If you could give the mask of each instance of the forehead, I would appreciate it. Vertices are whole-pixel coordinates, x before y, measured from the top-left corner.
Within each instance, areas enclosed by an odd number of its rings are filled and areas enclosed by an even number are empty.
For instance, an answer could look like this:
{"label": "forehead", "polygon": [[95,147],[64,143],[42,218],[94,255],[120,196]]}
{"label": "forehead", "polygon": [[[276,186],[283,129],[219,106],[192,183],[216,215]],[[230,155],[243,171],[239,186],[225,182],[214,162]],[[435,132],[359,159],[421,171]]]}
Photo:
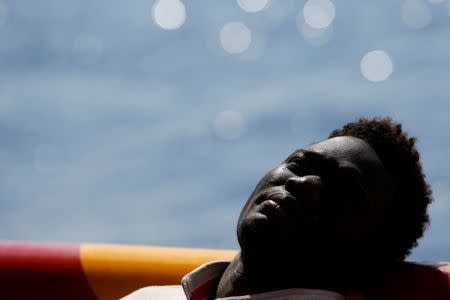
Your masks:
{"label": "forehead", "polygon": [[382,165],[381,161],[376,153],[370,145],[364,141],[355,137],[345,136],[337,137],[324,140],[317,143],[311,144],[302,149],[322,154],[327,157],[335,159],[341,163],[349,163],[364,169],[380,168]]}

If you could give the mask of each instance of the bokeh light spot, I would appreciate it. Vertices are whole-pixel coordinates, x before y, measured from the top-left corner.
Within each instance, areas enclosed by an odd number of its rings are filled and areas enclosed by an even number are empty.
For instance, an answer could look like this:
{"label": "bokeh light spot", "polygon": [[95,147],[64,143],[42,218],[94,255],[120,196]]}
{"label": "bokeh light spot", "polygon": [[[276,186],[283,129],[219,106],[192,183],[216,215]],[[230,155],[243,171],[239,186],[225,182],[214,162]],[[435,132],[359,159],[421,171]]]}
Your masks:
{"label": "bokeh light spot", "polygon": [[245,51],[249,48],[252,38],[250,29],[244,24],[239,22],[231,22],[224,25],[220,31],[220,41],[223,48],[226,51],[233,54],[237,54],[241,53]]}
{"label": "bokeh light spot", "polygon": [[391,59],[389,55],[385,51],[381,50],[375,50],[367,53],[362,59],[360,63],[361,72],[364,77],[368,80],[374,82],[380,82],[385,80],[392,74],[393,70],[393,64]]}
{"label": "bokeh light spot", "polygon": [[241,59],[245,61],[255,61],[262,58],[263,57],[267,44],[265,36],[260,32],[252,32],[251,39],[251,43],[247,50],[240,56],[240,60]]}
{"label": "bokeh light spot", "polygon": [[184,23],[186,19],[186,12],[184,4],[179,0],[157,0],[152,8],[152,16],[155,23],[160,27],[165,30],[174,30],[180,28]]}
{"label": "bokeh light spot", "polygon": [[244,130],[245,125],[244,123],[244,119],[241,113],[236,111],[230,110],[226,110],[219,113],[216,117],[214,121],[214,130],[217,136],[225,140],[233,140],[241,137]]}
{"label": "bokeh light spot", "polygon": [[317,29],[322,29],[328,27],[333,21],[335,17],[335,8],[333,3],[329,0],[308,0],[304,6],[303,10],[303,14],[305,22],[311,27]]}
{"label": "bokeh light spot", "polygon": [[269,1],[267,0],[237,0],[237,2],[240,8],[245,11],[250,13],[254,13],[260,11],[264,9]]}
{"label": "bokeh light spot", "polygon": [[316,29],[318,28],[313,28],[306,23],[303,17],[303,13],[299,13],[297,17],[297,28],[300,33],[305,41],[309,44],[315,46],[320,46],[325,44],[331,39],[333,31],[331,26],[324,28]]}
{"label": "bokeh light spot", "polygon": [[0,26],[4,25],[7,22],[8,18],[8,8],[4,2],[0,1]]}
{"label": "bokeh light spot", "polygon": [[402,6],[401,13],[402,19],[406,26],[412,29],[418,29],[426,27],[431,21],[431,12],[428,6],[421,0],[405,0]]}
{"label": "bokeh light spot", "polygon": [[277,22],[281,22],[287,19],[291,13],[294,9],[294,5],[292,1],[270,1],[266,6],[263,11],[266,16],[267,16],[269,20]]}

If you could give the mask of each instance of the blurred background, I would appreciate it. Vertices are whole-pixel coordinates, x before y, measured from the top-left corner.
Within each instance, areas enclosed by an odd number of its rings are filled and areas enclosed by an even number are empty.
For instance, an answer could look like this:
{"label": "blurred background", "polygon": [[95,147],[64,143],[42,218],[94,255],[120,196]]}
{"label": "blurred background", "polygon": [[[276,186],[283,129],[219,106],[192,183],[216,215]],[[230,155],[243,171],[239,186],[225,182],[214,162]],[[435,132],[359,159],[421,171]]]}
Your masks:
{"label": "blurred background", "polygon": [[409,259],[419,260],[448,260],[450,256],[450,166],[450,0],[346,1],[314,0],[252,0],[222,1],[138,0],[124,1],[0,0],[0,239],[48,241],[125,243],[193,247],[236,248],[235,225],[241,208],[260,177],[278,164],[296,148],[326,138],[330,131],[359,117],[392,116],[412,135],[417,137],[425,171],[434,191],[435,200],[431,207],[431,226]]}

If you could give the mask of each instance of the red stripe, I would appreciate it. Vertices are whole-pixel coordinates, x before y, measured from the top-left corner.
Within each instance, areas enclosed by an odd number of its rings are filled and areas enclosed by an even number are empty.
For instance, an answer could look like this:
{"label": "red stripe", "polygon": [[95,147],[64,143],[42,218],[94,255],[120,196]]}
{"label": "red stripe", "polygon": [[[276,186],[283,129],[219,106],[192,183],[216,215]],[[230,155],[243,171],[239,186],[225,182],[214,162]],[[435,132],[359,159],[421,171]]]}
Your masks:
{"label": "red stripe", "polygon": [[212,290],[213,285],[217,284],[217,277],[214,278],[207,281],[199,287],[193,291],[191,295],[190,300],[201,300],[208,299]]}
{"label": "red stripe", "polygon": [[396,300],[400,299],[419,300],[425,299],[442,300],[450,300],[450,274],[445,272],[445,268],[441,266],[442,270],[440,270],[436,267],[406,262],[397,273],[391,275],[384,286],[373,293],[369,298],[371,299]]}
{"label": "red stripe", "polygon": [[18,300],[25,299],[47,300],[60,299],[74,300],[76,299],[95,300],[97,299],[84,275],[80,259],[79,245],[55,244],[12,242],[0,242],[0,299],[14,299]]}

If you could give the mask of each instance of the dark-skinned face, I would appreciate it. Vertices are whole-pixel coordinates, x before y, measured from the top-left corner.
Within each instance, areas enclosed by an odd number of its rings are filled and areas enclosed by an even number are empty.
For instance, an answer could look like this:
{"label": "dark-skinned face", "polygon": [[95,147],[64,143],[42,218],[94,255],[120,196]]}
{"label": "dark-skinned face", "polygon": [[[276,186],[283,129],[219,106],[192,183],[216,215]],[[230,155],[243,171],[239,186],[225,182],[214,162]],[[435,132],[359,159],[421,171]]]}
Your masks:
{"label": "dark-skinned face", "polygon": [[357,245],[367,243],[381,235],[388,225],[393,192],[391,180],[378,156],[368,143],[353,137],[344,136],[329,139],[307,146],[294,152],[276,168],[264,176],[258,184],[242,210],[238,224],[238,238],[242,252],[250,257],[269,258],[281,255],[293,263],[296,256],[330,253],[339,253],[339,248],[345,253],[347,245]]}

